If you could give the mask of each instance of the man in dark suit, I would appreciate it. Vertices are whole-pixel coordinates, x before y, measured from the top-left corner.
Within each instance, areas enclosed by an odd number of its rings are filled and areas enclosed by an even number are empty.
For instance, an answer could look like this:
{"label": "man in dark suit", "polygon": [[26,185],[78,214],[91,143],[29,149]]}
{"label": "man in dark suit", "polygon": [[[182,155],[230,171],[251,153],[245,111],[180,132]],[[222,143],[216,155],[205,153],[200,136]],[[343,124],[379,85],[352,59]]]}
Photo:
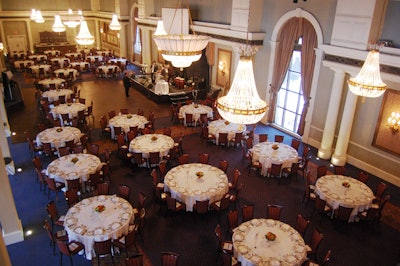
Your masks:
{"label": "man in dark suit", "polygon": [[158,67],[155,61],[153,61],[151,67],[151,74],[152,82],[155,83],[156,75],[157,70],[158,72]]}
{"label": "man in dark suit", "polygon": [[123,80],[123,83],[125,90],[126,97],[129,97],[129,89],[131,85],[131,82],[128,72],[125,72]]}

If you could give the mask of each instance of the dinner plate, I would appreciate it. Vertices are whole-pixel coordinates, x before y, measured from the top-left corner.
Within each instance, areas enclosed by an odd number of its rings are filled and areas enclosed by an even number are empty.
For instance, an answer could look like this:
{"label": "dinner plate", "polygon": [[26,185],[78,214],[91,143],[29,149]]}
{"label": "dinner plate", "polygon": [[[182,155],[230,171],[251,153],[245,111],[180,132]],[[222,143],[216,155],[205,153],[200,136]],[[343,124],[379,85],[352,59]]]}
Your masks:
{"label": "dinner plate", "polygon": [[260,225],[260,221],[256,219],[252,219],[254,220],[251,220],[251,224],[255,226],[256,226]]}
{"label": "dinner plate", "polygon": [[244,232],[245,231],[247,230],[247,226],[242,224],[242,226],[241,224],[238,228],[239,230]]}
{"label": "dinner plate", "polygon": [[238,233],[237,233],[234,235],[234,239],[237,241],[242,241],[244,238],[242,234]]}
{"label": "dinner plate", "polygon": [[290,230],[290,226],[286,224],[282,224],[281,226],[281,230],[285,231],[285,232]]}
{"label": "dinner plate", "polygon": [[104,231],[103,229],[99,228],[95,230],[94,233],[96,235],[102,235]]}
{"label": "dinner plate", "polygon": [[111,227],[113,230],[119,229],[118,228],[122,225],[118,222],[116,222],[112,224]]}
{"label": "dinner plate", "polygon": [[271,219],[267,219],[266,223],[270,226],[276,225],[274,224],[276,223],[275,220]]}
{"label": "dinner plate", "polygon": [[270,265],[273,266],[280,266],[281,265],[280,261],[276,259],[272,259],[271,261],[270,259]]}
{"label": "dinner plate", "polygon": [[291,255],[287,255],[289,256],[286,256],[285,260],[290,263],[292,264],[293,263],[296,261],[296,257]]}
{"label": "dinner plate", "polygon": [[259,264],[261,261],[261,257],[257,255],[253,255],[250,259],[253,263]]}
{"label": "dinner plate", "polygon": [[249,251],[248,247],[247,247],[243,245],[239,246],[238,249],[239,253],[244,254],[245,254]]}
{"label": "dinner plate", "polygon": [[302,246],[297,246],[295,250],[296,250],[297,253],[303,253],[305,248]]}

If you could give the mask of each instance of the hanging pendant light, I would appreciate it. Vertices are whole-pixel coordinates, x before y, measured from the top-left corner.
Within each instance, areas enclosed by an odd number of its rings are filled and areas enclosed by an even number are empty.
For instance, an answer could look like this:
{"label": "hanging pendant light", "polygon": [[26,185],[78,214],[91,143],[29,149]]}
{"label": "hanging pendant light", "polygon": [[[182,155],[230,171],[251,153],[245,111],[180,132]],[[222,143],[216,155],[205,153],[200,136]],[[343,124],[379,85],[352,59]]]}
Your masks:
{"label": "hanging pendant light", "polygon": [[40,10],[36,10],[36,14],[35,21],[37,23],[44,23],[45,21],[42,15]]}
{"label": "hanging pendant light", "polygon": [[31,11],[30,19],[34,21],[35,21],[36,17],[36,11],[37,10],[33,9]]}
{"label": "hanging pendant light", "polygon": [[82,20],[80,26],[80,30],[77,36],[76,37],[76,42],[81,45],[91,45],[94,43],[95,39],[90,33],[88,28],[87,23],[85,20]]}
{"label": "hanging pendant light", "polygon": [[265,114],[268,108],[267,103],[259,97],[255,83],[252,61],[252,57],[250,55],[243,53],[240,58],[234,78],[230,89],[227,95],[217,99],[217,108],[221,116],[226,120],[233,123],[242,124],[254,124],[261,120]]}
{"label": "hanging pendant light", "polygon": [[117,15],[115,14],[113,14],[111,23],[110,23],[109,27],[112,31],[113,30],[119,31],[121,28],[121,26],[119,22],[118,21]]}
{"label": "hanging pendant light", "polygon": [[78,10],[78,15],[75,15],[72,10],[73,9],[68,9],[68,13],[66,15],[62,16],[63,24],[70,28],[75,28],[80,24],[81,18],[81,13],[80,15]]}
{"label": "hanging pendant light", "polygon": [[366,59],[360,71],[355,78],[350,78],[348,81],[348,85],[351,92],[359,96],[366,97],[379,97],[384,93],[387,88],[386,84],[382,82],[380,75],[379,54],[379,50],[371,50],[368,54]]}
{"label": "hanging pendant light", "polygon": [[60,15],[55,15],[55,18],[53,26],[52,25],[52,30],[55,32],[63,32],[65,31],[65,27],[61,20],[61,19]]}

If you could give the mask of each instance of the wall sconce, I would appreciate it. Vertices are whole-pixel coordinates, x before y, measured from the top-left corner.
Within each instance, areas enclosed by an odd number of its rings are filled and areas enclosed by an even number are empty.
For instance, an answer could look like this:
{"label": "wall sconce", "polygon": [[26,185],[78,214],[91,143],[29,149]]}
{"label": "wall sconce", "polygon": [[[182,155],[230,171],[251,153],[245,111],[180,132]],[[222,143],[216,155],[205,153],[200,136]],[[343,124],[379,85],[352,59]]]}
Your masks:
{"label": "wall sconce", "polygon": [[400,126],[400,113],[398,113],[392,112],[390,117],[388,119],[388,126],[392,133],[393,134],[395,134],[399,132]]}
{"label": "wall sconce", "polygon": [[224,77],[225,74],[226,66],[226,63],[222,61],[219,61],[218,66],[218,67]]}

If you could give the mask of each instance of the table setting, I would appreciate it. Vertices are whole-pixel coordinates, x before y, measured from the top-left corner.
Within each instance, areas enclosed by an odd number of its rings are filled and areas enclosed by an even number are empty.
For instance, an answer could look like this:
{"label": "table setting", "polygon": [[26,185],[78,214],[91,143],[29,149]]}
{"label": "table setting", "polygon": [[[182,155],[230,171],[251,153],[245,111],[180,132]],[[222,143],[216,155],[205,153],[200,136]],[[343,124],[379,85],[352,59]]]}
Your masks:
{"label": "table setting", "polygon": [[134,152],[138,153],[142,153],[143,158],[149,158],[149,152],[160,152],[160,158],[165,157],[174,146],[174,140],[170,137],[166,135],[160,134],[146,134],[137,137],[132,140],[129,145],[129,150],[132,154]]}
{"label": "table setting", "polygon": [[50,84],[55,84],[56,88],[58,88],[62,86],[65,82],[65,79],[59,78],[48,78],[46,79],[40,80],[38,83],[43,85],[45,88],[49,88],[50,86]]}
{"label": "table setting", "polygon": [[78,73],[78,71],[76,69],[72,68],[61,68],[54,71],[54,72],[58,78],[61,72],[62,74],[63,72],[64,77],[68,77],[70,72],[74,73],[73,74],[73,80],[76,80]]}
{"label": "table setting", "polygon": [[50,104],[51,103],[55,101],[58,101],[60,96],[66,95],[66,99],[70,98],[71,94],[73,94],[73,90],[69,89],[57,89],[55,90],[50,90],[43,92],[42,97],[47,97]]}
{"label": "table setting", "polygon": [[30,69],[34,72],[37,77],[39,76],[40,72],[39,68],[43,68],[43,70],[45,74],[50,70],[51,66],[51,65],[46,64],[43,64],[39,65],[34,65],[30,66]]}
{"label": "table setting", "polygon": [[227,177],[225,173],[218,168],[211,165],[198,163],[191,163],[189,164],[180,165],[171,169],[165,176],[165,191],[169,191],[173,197],[186,204],[186,211],[193,211],[193,206],[196,202],[196,200],[201,201],[209,199],[210,204],[221,199],[229,190]]}
{"label": "table setting", "polygon": [[52,127],[54,128],[49,128],[42,131],[37,135],[36,140],[38,146],[42,145],[42,143],[50,143],[53,147],[57,148],[60,147],[65,146],[65,142],[68,141],[74,140],[74,143],[78,143],[82,134],[80,129],[73,127]]}
{"label": "table setting", "polygon": [[109,120],[109,124],[111,131],[111,137],[113,140],[115,136],[114,131],[114,126],[119,127],[121,127],[123,132],[129,132],[131,126],[132,127],[138,126],[138,129],[143,129],[148,121],[146,117],[140,115],[134,114],[120,114],[115,116]]}
{"label": "table setting", "polygon": [[245,133],[246,129],[246,126],[244,125],[232,123],[228,121],[222,119],[218,119],[220,120],[211,121],[208,126],[209,130],[209,134],[215,135],[216,139],[216,144],[218,145],[219,132],[220,133],[228,133],[228,141],[232,140],[237,132]]}
{"label": "table setting", "polygon": [[284,265],[301,265],[307,258],[306,244],[300,234],[293,228],[289,225],[280,221],[271,219],[253,219],[244,223],[243,223],[233,230],[233,234],[232,238],[234,250],[234,254],[238,261],[240,261],[242,266],[265,265],[271,265],[275,266]]}
{"label": "table setting", "polygon": [[213,116],[213,111],[211,107],[204,105],[196,103],[192,103],[190,104],[181,106],[179,110],[179,117],[183,119],[184,121],[184,125],[186,125],[186,119],[185,115],[186,113],[191,114],[193,114],[193,119],[195,120],[195,124],[197,124],[200,117],[200,114],[205,113],[206,113],[208,118],[212,118]]}
{"label": "table setting", "polygon": [[62,118],[61,114],[68,114],[70,119],[74,119],[73,118],[78,116],[78,111],[86,111],[87,108],[85,104],[82,104],[78,102],[73,102],[75,103],[70,103],[60,104],[56,106],[54,106],[51,110],[51,112],[54,118],[57,118],[61,120],[61,124],[64,125],[64,122]]}

